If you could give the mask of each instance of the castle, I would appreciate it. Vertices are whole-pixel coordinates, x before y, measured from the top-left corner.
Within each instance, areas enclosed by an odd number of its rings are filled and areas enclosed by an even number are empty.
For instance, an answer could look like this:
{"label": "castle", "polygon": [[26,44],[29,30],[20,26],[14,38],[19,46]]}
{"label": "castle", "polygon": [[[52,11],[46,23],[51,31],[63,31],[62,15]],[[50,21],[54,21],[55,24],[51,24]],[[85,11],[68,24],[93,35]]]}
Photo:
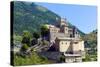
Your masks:
{"label": "castle", "polygon": [[66,21],[66,19],[61,19],[59,23],[55,25],[47,25],[47,26],[49,30],[49,35],[50,33],[49,38],[50,43],[54,43],[53,44],[55,48],[57,52],[58,51],[64,54],[65,58],[65,62],[81,62],[83,57],[84,59],[85,57],[84,42],[80,37],[80,35],[76,27],[70,27]]}

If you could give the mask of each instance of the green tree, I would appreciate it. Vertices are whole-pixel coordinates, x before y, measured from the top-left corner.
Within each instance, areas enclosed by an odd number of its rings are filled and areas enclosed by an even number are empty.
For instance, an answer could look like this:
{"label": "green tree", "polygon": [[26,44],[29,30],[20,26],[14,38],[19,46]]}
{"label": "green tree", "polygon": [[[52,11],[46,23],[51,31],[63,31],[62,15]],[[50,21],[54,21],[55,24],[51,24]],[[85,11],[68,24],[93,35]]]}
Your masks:
{"label": "green tree", "polygon": [[27,37],[30,38],[31,36],[30,32],[26,30],[24,30],[23,33],[23,37]]}
{"label": "green tree", "polygon": [[41,28],[41,34],[42,36],[46,36],[48,33],[48,29],[46,25],[42,25]]}
{"label": "green tree", "polygon": [[34,32],[33,35],[34,38],[38,39],[40,36],[41,35],[37,32]]}
{"label": "green tree", "polygon": [[48,45],[50,43],[46,40],[43,40],[42,43],[42,45]]}
{"label": "green tree", "polygon": [[50,61],[45,57],[43,57],[39,55],[35,52],[32,52],[32,55],[28,56],[30,57],[25,57],[23,58],[22,56],[14,54],[14,60],[13,58],[14,62],[13,64],[14,66],[27,65],[40,64],[48,64],[52,62]]}
{"label": "green tree", "polygon": [[65,62],[65,56],[63,54],[60,58],[61,63],[62,62]]}
{"label": "green tree", "polygon": [[25,51],[30,47],[26,44],[24,44],[21,49],[21,51]]}
{"label": "green tree", "polygon": [[24,44],[30,45],[30,36],[31,38],[30,32],[27,31],[23,31],[22,42]]}

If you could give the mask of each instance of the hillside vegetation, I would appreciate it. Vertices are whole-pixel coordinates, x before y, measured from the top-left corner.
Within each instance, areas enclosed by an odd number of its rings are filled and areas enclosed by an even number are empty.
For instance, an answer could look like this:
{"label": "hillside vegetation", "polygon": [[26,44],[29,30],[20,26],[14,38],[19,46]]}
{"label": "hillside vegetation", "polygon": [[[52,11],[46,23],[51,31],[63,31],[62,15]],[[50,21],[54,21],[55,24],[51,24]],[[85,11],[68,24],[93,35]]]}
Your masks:
{"label": "hillside vegetation", "polygon": [[97,61],[97,30],[95,30],[91,32],[90,33],[85,35],[84,37],[83,35],[83,39],[85,42],[86,56],[85,60],[83,61]]}
{"label": "hillside vegetation", "polygon": [[[41,25],[46,24],[53,24],[54,25],[59,23],[61,18],[61,17],[50,10],[42,6],[38,5],[34,3],[26,2],[24,2],[20,1],[22,2],[16,1],[18,2],[14,2],[14,11],[13,9],[14,13],[13,11],[14,20],[13,25],[14,29],[13,30],[14,34],[18,34],[18,35],[22,34],[23,30],[27,30],[32,33],[35,31],[40,31],[40,29]],[[84,35],[84,33],[78,29],[81,35]],[[73,25],[70,23],[69,22],[70,27],[71,27],[75,26]]]}
{"label": "hillside vegetation", "polygon": [[43,24],[47,24],[45,23],[50,24],[56,24],[57,22],[57,18],[59,21],[60,18],[61,17],[51,11],[47,9],[46,8],[35,4],[35,3],[24,2],[20,2],[16,1],[18,2],[14,2],[14,14],[13,12],[14,16],[14,22],[13,23],[14,27],[13,25],[14,29],[14,33],[21,34],[22,31],[25,30],[30,30],[28,31],[33,32],[38,30],[39,31],[40,30],[40,26]]}

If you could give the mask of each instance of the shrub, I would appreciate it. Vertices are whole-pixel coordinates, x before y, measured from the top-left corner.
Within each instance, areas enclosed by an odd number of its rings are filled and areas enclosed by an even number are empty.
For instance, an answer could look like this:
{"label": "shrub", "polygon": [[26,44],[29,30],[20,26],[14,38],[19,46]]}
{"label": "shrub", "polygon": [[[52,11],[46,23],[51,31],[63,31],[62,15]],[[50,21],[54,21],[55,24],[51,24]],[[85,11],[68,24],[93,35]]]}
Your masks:
{"label": "shrub", "polygon": [[30,42],[30,38],[31,36],[30,32],[26,31],[23,31],[22,43],[24,44],[28,44],[29,46]]}
{"label": "shrub", "polygon": [[60,58],[61,63],[62,62],[65,62],[65,56],[62,55]]}
{"label": "shrub", "polygon": [[14,66],[25,65],[38,64],[45,64],[50,63],[48,59],[45,57],[39,56],[36,52],[32,52],[34,53],[29,57],[24,57],[24,58],[18,55],[14,55]]}
{"label": "shrub", "polygon": [[40,36],[41,35],[37,32],[34,32],[33,35],[34,38],[38,39]]}
{"label": "shrub", "polygon": [[46,40],[43,40],[42,43],[42,45],[48,45],[50,43]]}
{"label": "shrub", "polygon": [[42,25],[41,28],[41,32],[42,36],[46,36],[48,33],[48,29],[46,25]]}
{"label": "shrub", "polygon": [[30,47],[26,44],[24,44],[21,49],[23,51],[25,51]]}

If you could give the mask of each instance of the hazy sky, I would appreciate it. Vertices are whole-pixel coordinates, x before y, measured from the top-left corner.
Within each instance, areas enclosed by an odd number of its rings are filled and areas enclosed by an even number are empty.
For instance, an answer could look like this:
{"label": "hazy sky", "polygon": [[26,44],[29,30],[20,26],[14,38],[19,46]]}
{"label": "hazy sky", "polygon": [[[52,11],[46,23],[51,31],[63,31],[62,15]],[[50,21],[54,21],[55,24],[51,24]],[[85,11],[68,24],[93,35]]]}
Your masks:
{"label": "hazy sky", "polygon": [[65,18],[72,24],[76,26],[78,27],[76,28],[78,28],[85,33],[88,33],[96,29],[97,29],[97,7],[95,6],[90,6],[82,5],[78,5],[64,4],[57,4],[43,3],[36,3],[36,4],[43,6],[57,14],[63,18]]}

